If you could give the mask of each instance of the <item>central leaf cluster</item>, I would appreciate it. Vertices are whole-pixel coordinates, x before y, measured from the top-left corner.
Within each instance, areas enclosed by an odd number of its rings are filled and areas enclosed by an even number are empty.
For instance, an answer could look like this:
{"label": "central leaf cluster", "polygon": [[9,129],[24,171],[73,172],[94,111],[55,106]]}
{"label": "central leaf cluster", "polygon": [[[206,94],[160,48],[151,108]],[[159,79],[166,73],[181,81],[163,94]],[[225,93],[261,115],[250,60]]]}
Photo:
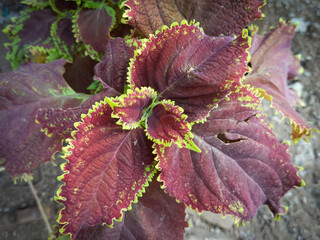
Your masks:
{"label": "central leaf cluster", "polygon": [[193,136],[191,132],[191,125],[186,121],[187,117],[183,112],[182,108],[174,104],[174,102],[166,99],[160,101],[156,92],[152,88],[143,87],[141,88],[135,88],[134,91],[130,90],[127,93],[115,98],[105,98],[113,110],[111,117],[120,119],[117,124],[122,125],[123,128],[128,130],[140,127],[144,128],[149,139],[156,143],[161,144],[169,148],[173,142],[181,148],[184,147],[198,152],[202,152],[192,141]]}

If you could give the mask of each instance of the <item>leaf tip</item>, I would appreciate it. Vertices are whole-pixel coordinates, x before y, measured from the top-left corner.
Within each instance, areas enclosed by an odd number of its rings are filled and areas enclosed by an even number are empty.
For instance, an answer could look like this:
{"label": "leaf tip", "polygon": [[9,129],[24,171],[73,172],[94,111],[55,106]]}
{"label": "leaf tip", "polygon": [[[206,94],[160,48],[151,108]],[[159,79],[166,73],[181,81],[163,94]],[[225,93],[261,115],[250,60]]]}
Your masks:
{"label": "leaf tip", "polygon": [[280,221],[281,216],[286,215],[288,211],[289,207],[288,206],[284,206],[284,208],[282,205],[282,208],[283,212],[278,212],[280,213],[275,214],[274,220],[278,222]]}

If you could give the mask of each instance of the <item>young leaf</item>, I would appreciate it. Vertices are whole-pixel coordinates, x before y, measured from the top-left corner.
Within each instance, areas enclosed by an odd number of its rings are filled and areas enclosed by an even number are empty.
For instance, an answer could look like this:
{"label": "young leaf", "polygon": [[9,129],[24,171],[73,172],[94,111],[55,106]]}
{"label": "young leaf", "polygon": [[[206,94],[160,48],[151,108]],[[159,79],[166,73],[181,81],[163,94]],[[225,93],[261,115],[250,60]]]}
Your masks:
{"label": "young leaf", "polygon": [[35,123],[35,116],[38,109],[43,107],[50,108],[63,108],[61,109],[71,108],[80,105],[88,96],[75,93],[65,82],[62,75],[64,71],[63,65],[65,61],[59,60],[48,64],[29,64],[16,71],[7,73],[0,76],[0,120],[1,118],[0,130],[1,134],[0,139],[0,152],[1,166],[4,166],[11,175],[15,175],[24,173],[28,173],[33,169],[41,162],[50,161],[53,154],[61,148],[61,140],[54,132],[51,139],[40,132],[41,126]]}
{"label": "young leaf", "polygon": [[249,75],[245,78],[244,82],[258,89],[263,97],[272,102],[272,106],[278,111],[282,113],[284,117],[290,118],[293,128],[292,137],[294,142],[297,142],[302,136],[311,136],[312,130],[317,131],[316,129],[312,129],[294,109],[294,105],[297,101],[293,90],[288,87],[288,81],[292,80],[299,74],[300,66],[299,59],[290,52],[291,41],[294,36],[296,26],[284,23],[283,21],[280,21],[280,25],[264,36],[254,35],[253,39],[252,48],[250,49],[252,70]]}
{"label": "young leaf", "polygon": [[298,168],[293,166],[290,162],[290,156],[287,152],[288,147],[279,143],[266,121],[257,108],[260,100],[252,93],[244,88],[241,88],[220,103],[218,109],[213,109],[205,124],[194,124],[192,131],[195,144],[203,151],[199,153],[183,148],[181,149],[174,145],[170,148],[164,148],[159,145],[155,145],[155,150],[159,161],[157,168],[161,170],[159,180],[163,182],[163,186],[168,193],[189,206],[200,211],[207,210],[217,213],[230,214],[236,216],[242,220],[250,220],[256,213],[258,208],[263,204],[267,204],[275,215],[285,213],[285,208],[280,205],[280,199],[286,192],[294,186],[303,186],[303,181],[297,174]]}
{"label": "young leaf", "polygon": [[112,39],[108,42],[108,46],[105,54],[102,59],[100,63],[96,65],[95,70],[95,79],[101,81],[104,89],[109,89],[110,87],[115,90],[118,95],[122,94],[125,90],[125,86],[130,59],[134,56],[134,51],[140,42],[133,40],[127,42],[121,38],[115,38],[117,39]]}
{"label": "young leaf", "polygon": [[133,26],[144,35],[154,34],[156,31],[161,29],[163,25],[170,25],[176,21],[180,22],[185,19],[189,21],[194,19],[201,24],[206,34],[212,36],[218,36],[222,34],[226,35],[241,34],[243,28],[245,28],[251,21],[264,17],[259,8],[265,4],[256,0],[243,0],[239,1],[229,0],[203,0],[195,1],[191,0],[177,1],[171,0],[167,1],[161,0],[143,0],[139,1],[129,0],[124,3],[125,6],[129,7],[124,16],[129,24]]}
{"label": "young leaf", "polygon": [[101,60],[101,55],[106,49],[110,36],[110,29],[113,23],[113,18],[112,13],[110,16],[110,11],[114,11],[105,4],[100,4],[100,8],[94,9],[79,9],[74,18],[74,26],[75,36],[79,42],[81,41],[85,43],[86,53],[94,59]]}
{"label": "young leaf", "polygon": [[14,20],[13,24],[6,27],[4,31],[12,41],[11,43],[6,43],[5,47],[9,50],[7,54],[7,58],[11,63],[12,66],[15,70],[21,62],[27,62],[28,49],[33,46],[37,46],[38,50],[47,51],[55,47],[51,39],[50,32],[50,28],[52,24],[57,18],[56,14],[52,10],[48,8],[42,10],[38,10],[29,8],[22,12],[20,18]]}
{"label": "young leaf", "polygon": [[139,128],[128,131],[122,129],[111,116],[112,110],[108,103],[103,101],[97,104],[90,110],[88,114],[83,116],[82,121],[76,124],[77,130],[73,135],[75,140],[71,140],[71,146],[67,147],[66,159],[69,161],[62,167],[65,173],[60,179],[65,183],[58,192],[58,201],[62,202],[66,206],[61,212],[58,222],[65,225],[63,229],[63,234],[71,234],[73,240],[82,228],[104,223],[111,225],[114,219],[121,219],[123,212],[129,208],[132,202],[136,200],[139,193],[148,185],[148,181],[152,176],[154,171],[153,162],[153,157],[151,143],[145,136],[143,129]]}
{"label": "young leaf", "polygon": [[175,104],[183,108],[189,122],[199,121],[203,121],[211,109],[232,90],[233,85],[239,83],[244,73],[248,71],[247,62],[248,54],[246,51],[249,46],[247,33],[245,30],[243,35],[234,40],[234,37],[210,37],[204,34],[198,26],[193,24],[189,25],[183,22],[181,26],[174,24],[169,28],[164,28],[147,42],[142,50],[138,49],[135,57],[131,60],[129,72],[129,79],[132,88],[150,87],[159,93],[159,99],[166,99],[173,100]]}
{"label": "young leaf", "polygon": [[190,124],[186,121],[187,117],[183,112],[183,109],[179,107],[174,105],[173,101],[164,100],[157,104],[156,104],[151,113],[146,120],[146,132],[149,138],[155,142],[159,144],[170,147],[172,142],[176,143],[180,148],[184,147],[194,151],[200,152],[200,149],[194,144],[192,140],[193,136],[191,132],[191,128]]}
{"label": "young leaf", "polygon": [[144,121],[143,116],[149,109],[148,107],[153,103],[153,101],[157,96],[155,92],[150,88],[146,88],[144,87],[140,89],[135,89],[135,91],[129,90],[128,93],[117,98],[112,100],[112,99],[107,100],[113,109],[112,117],[120,119],[116,124],[122,125],[123,129],[132,129],[136,128],[140,126],[140,121]]}

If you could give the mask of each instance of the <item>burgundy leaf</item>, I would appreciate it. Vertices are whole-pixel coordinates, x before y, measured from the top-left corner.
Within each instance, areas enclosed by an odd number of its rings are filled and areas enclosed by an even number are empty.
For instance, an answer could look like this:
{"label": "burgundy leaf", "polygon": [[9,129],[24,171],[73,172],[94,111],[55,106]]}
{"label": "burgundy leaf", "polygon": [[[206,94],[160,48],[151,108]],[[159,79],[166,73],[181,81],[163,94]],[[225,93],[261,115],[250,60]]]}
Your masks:
{"label": "burgundy leaf", "polygon": [[294,36],[295,30],[295,26],[292,26],[281,21],[280,26],[274,29],[269,33],[264,36],[254,35],[251,50],[250,48],[252,70],[248,76],[246,77],[244,82],[251,85],[256,88],[258,88],[263,97],[272,102],[272,106],[283,114],[283,116],[289,118],[293,127],[292,137],[294,142],[297,142],[302,136],[311,136],[312,130],[317,131],[316,129],[312,129],[300,115],[294,110],[294,105],[297,101],[297,97],[293,90],[288,87],[288,82],[297,76],[301,67],[298,58],[292,55],[290,48],[291,46],[291,41]]}
{"label": "burgundy leaf", "polygon": [[206,34],[212,36],[218,36],[222,34],[226,35],[241,34],[243,28],[245,28],[251,21],[264,17],[258,8],[263,7],[264,3],[256,0],[242,0],[238,1],[230,0],[201,0],[197,1],[191,0],[143,0],[139,1],[129,0],[124,3],[125,6],[129,7],[125,14],[128,23],[136,28],[144,35],[154,34],[156,31],[161,29],[163,25],[170,25],[174,22],[180,22],[184,19],[189,21],[194,19],[201,24]]}
{"label": "burgundy leaf", "polygon": [[241,220],[250,220],[256,213],[258,208],[263,204],[267,204],[272,212],[276,215],[285,213],[285,208],[280,205],[280,199],[286,192],[294,186],[303,186],[303,181],[297,174],[298,168],[293,166],[290,161],[290,156],[287,152],[288,147],[279,143],[262,114],[258,109],[259,99],[249,91],[242,87],[235,93],[231,94],[229,98],[220,102],[218,109],[213,109],[205,124],[197,124],[193,126],[194,142],[203,151],[199,153],[185,149],[181,149],[174,145],[170,148],[164,148],[160,146],[155,146],[159,162],[157,166],[161,171],[160,180],[164,182],[165,191],[196,210],[207,210],[217,213],[230,214],[236,216]]}
{"label": "burgundy leaf", "polygon": [[78,0],[50,0],[50,4],[53,10],[57,12],[58,13],[65,12],[78,9],[77,8],[77,4],[76,1]]}
{"label": "burgundy leaf", "polygon": [[[108,44],[108,49],[101,62],[95,66],[95,75],[94,77],[103,83],[103,90],[98,94],[91,97],[80,106],[72,109],[62,110],[64,109],[49,109],[43,108],[38,111],[37,116],[37,121],[42,124],[42,129],[49,135],[55,132],[61,135],[62,134],[64,138],[69,138],[72,131],[76,130],[72,124],[81,120],[81,114],[86,114],[95,102],[103,100],[106,97],[115,97],[124,93],[126,78],[126,71],[129,65],[129,60],[133,55],[135,48],[141,45],[140,41],[134,40],[125,42],[125,40],[119,38],[110,40]],[[69,84],[79,91],[83,87],[83,83],[88,82],[88,85],[91,74],[91,68],[95,62],[87,57],[85,58],[75,57],[73,64],[69,63],[65,63],[66,72],[64,76]]]}
{"label": "burgundy leaf", "polygon": [[61,109],[71,108],[80,105],[88,96],[75,93],[65,82],[62,75],[64,71],[63,65],[66,61],[60,60],[47,64],[29,64],[16,71],[4,74],[0,76],[0,117],[1,121],[0,128],[1,135],[0,140],[0,153],[1,165],[4,166],[11,175],[15,175],[29,172],[42,162],[50,161],[53,153],[61,149],[61,139],[57,134],[53,134],[51,139],[40,132],[41,126],[35,123],[35,116],[39,108],[63,108]]}
{"label": "burgundy leaf", "polygon": [[124,93],[125,86],[127,79],[127,72],[129,65],[130,58],[134,57],[134,51],[140,42],[133,40],[127,42],[121,38],[115,38],[117,39],[112,39],[108,42],[108,46],[105,54],[102,59],[100,63],[96,65],[95,70],[95,78],[102,82],[104,88],[107,89],[111,88],[115,90],[118,95]]}
{"label": "burgundy leaf", "polygon": [[97,225],[84,228],[81,229],[79,233],[74,240],[120,240],[120,235],[124,226],[122,225],[124,225],[123,221],[121,222],[115,221],[114,224],[113,228],[111,228],[107,226],[101,225]]}
{"label": "burgundy leaf", "polygon": [[61,135],[62,139],[70,138],[72,131],[76,130],[73,123],[81,121],[81,114],[87,114],[89,110],[95,103],[105,99],[106,96],[109,96],[107,90],[103,90],[97,94],[90,97],[78,107],[65,109],[42,108],[38,109],[36,117],[36,121],[41,124],[43,130],[49,137],[54,133]]}
{"label": "burgundy leaf", "polygon": [[138,193],[142,191],[149,178],[151,178],[154,172],[151,142],[146,138],[143,129],[139,128],[134,130],[127,131],[122,129],[111,116],[112,108],[104,101],[98,103],[90,110],[88,114],[82,117],[82,121],[76,124],[77,130],[73,135],[75,139],[70,142],[72,145],[67,148],[66,158],[68,161],[62,169],[66,172],[60,179],[65,183],[58,193],[58,200],[66,206],[61,212],[58,222],[64,225],[64,234],[70,233],[73,240],[82,228],[104,223],[111,225],[114,219],[120,219],[124,211],[129,208],[132,202],[136,200]]}
{"label": "burgundy leaf", "polygon": [[184,110],[189,122],[199,121],[203,121],[211,109],[232,90],[232,86],[238,83],[248,68],[246,63],[248,55],[246,51],[248,47],[248,39],[246,31],[235,40],[231,37],[226,37],[222,36],[213,38],[203,34],[200,28],[195,25],[188,25],[184,22],[181,26],[173,25],[171,29],[165,28],[155,36],[151,37],[150,41],[146,43],[145,47],[141,52],[137,51],[136,57],[132,59],[129,76],[132,87],[151,87],[159,93],[159,99],[171,99]]}
{"label": "burgundy leaf", "polygon": [[196,151],[200,152],[199,148],[194,144],[192,140],[193,136],[190,132],[191,128],[190,124],[186,120],[187,116],[183,114],[183,109],[179,107],[174,105],[172,101],[164,100],[159,103],[152,109],[152,113],[147,117],[146,122],[146,130],[147,136],[155,142],[170,147],[172,142],[178,145],[180,148],[185,147],[190,149]]}
{"label": "burgundy leaf", "polygon": [[56,14],[49,8],[46,8],[42,10],[37,10],[28,8],[28,9],[22,12],[20,18],[14,21],[12,25],[8,25],[4,31],[9,37],[13,42],[4,44],[9,51],[7,55],[7,59],[11,62],[11,64],[14,69],[18,67],[21,62],[26,62],[27,60],[25,56],[28,55],[28,49],[33,46],[37,46],[39,51],[40,50],[44,51],[55,47],[51,39],[50,33],[50,29],[52,24],[57,18]]}
{"label": "burgundy leaf", "polygon": [[116,124],[122,125],[123,129],[132,129],[136,128],[140,126],[140,121],[144,121],[143,116],[148,111],[148,107],[153,103],[153,101],[157,96],[155,92],[150,88],[144,88],[139,89],[135,89],[135,91],[129,90],[128,93],[117,98],[112,100],[112,99],[107,100],[110,105],[113,109],[112,117],[120,119]]}
{"label": "burgundy leaf", "polygon": [[100,54],[101,54],[105,51],[110,37],[109,33],[113,22],[112,16],[110,16],[108,12],[108,5],[102,5],[102,7],[97,9],[81,9],[77,14],[75,18],[75,35],[78,41],[84,42],[86,46],[86,50],[89,55],[98,60]]}
{"label": "burgundy leaf", "polygon": [[159,240],[176,239],[183,239],[184,234],[184,230],[188,225],[185,219],[185,206],[181,203],[177,203],[175,199],[164,192],[160,187],[160,183],[154,179],[146,190],[142,197],[138,199],[138,203],[133,204],[131,210],[124,213],[123,222],[115,222],[113,228],[106,226],[98,225],[82,228],[75,239],[78,240],[106,240],[104,239],[113,240],[144,240],[155,239]]}
{"label": "burgundy leaf", "polygon": [[177,240],[180,239],[182,240],[184,235],[184,229],[189,226],[185,220],[185,206],[181,203],[177,203],[175,199],[167,194],[160,188],[160,184],[154,179],[146,189],[146,193],[139,199],[137,204],[133,204],[131,211],[126,212],[123,230],[122,230],[120,239],[137,240],[146,240],[153,239],[162,240],[173,239]]}
{"label": "burgundy leaf", "polygon": [[[49,109],[43,108],[38,111],[37,116],[37,121],[42,124],[42,129],[49,135],[55,132],[61,135],[65,138],[69,138],[72,131],[76,130],[72,124],[81,120],[81,114],[86,114],[95,102],[102,100],[106,97],[115,97],[124,93],[126,78],[126,71],[129,65],[129,59],[133,57],[134,49],[142,44],[136,40],[127,41],[127,43],[121,38],[109,40],[108,49],[101,62],[95,66],[95,78],[103,83],[103,90],[98,94],[91,97],[80,106],[72,109],[62,110],[64,109]],[[86,58],[75,57],[73,64],[69,63],[65,63],[66,72],[64,76],[69,84],[77,90],[80,90],[83,83],[86,82],[83,78],[89,82],[91,68],[94,61],[86,57]],[[81,79],[81,85],[80,85],[79,79]]]}
{"label": "burgundy leaf", "polygon": [[78,55],[74,55],[73,62],[71,63],[66,63],[65,66],[66,71],[64,75],[63,75],[65,79],[72,89],[76,91],[77,92],[85,93],[89,93],[91,92],[87,89],[93,81],[94,71],[94,67],[98,62],[94,60],[92,60],[89,56],[83,57]]}

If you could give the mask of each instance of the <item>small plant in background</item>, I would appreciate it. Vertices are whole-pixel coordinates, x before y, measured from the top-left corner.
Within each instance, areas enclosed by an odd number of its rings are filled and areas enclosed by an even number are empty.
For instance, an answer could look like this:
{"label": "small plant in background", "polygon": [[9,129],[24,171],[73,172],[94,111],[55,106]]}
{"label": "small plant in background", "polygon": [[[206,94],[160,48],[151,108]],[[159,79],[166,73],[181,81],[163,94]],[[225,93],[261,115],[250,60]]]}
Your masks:
{"label": "small plant in background", "polygon": [[[282,196],[294,186],[303,186],[304,182],[298,175],[298,168],[291,164],[288,146],[278,141],[261,108],[262,98],[268,100],[276,110],[291,121],[293,142],[310,137],[313,130],[293,108],[299,101],[297,94],[287,86],[301,71],[298,57],[292,55],[290,46],[296,26],[281,20],[279,26],[263,36],[258,35],[256,26],[248,26],[250,22],[263,17],[260,9],[265,3],[255,0],[231,1],[187,1],[181,2],[156,0],[99,1],[22,1],[30,6],[5,31],[13,41],[7,44],[9,60],[15,68],[26,62],[36,62],[23,65],[17,70],[0,76],[1,116],[0,163],[13,176],[29,173],[41,163],[51,161],[61,150],[66,161],[61,167],[64,173],[59,179],[63,182],[55,199],[63,204],[52,239],[182,239],[186,228],[185,207],[197,210],[233,215],[237,224],[252,219],[261,205],[266,203],[277,219],[287,211],[280,203]],[[35,34],[32,29],[40,32]]]}

